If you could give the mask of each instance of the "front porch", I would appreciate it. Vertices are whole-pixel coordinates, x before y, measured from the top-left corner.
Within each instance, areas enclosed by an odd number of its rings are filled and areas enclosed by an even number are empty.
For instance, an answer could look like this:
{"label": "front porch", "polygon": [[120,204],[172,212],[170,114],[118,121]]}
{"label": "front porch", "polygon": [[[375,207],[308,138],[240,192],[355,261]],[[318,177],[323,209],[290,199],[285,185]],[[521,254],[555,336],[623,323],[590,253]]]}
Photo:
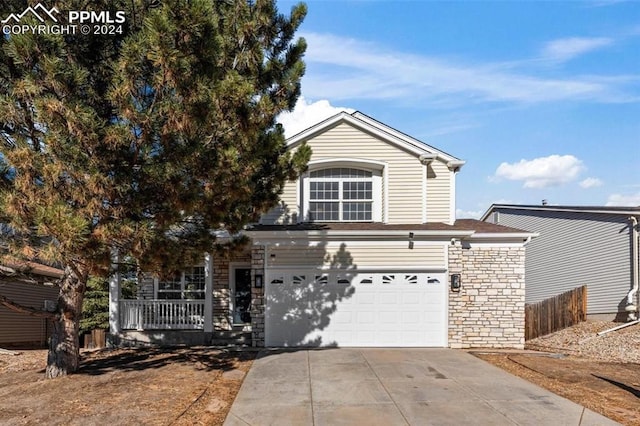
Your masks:
{"label": "front porch", "polygon": [[135,298],[123,298],[121,288],[123,279],[122,274],[116,271],[111,277],[109,289],[109,315],[110,329],[109,346],[150,346],[193,345],[234,345],[261,346],[264,338],[264,313],[262,287],[255,286],[255,277],[264,275],[263,247],[253,246],[239,253],[226,253],[206,254],[201,265],[193,267],[171,279],[163,280],[149,276],[137,280]]}
{"label": "front porch", "polygon": [[204,330],[205,326],[205,301],[201,300],[129,300],[125,299],[120,301],[120,326],[122,330]]}

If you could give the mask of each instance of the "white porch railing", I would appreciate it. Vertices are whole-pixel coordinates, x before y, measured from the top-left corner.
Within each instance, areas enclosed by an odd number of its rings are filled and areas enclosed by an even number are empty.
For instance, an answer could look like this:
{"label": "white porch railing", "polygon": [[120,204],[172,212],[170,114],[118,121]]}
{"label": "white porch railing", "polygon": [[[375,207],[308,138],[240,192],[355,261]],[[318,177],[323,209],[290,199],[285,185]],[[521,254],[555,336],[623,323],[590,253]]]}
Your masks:
{"label": "white porch railing", "polygon": [[167,330],[204,329],[205,307],[205,300],[120,300],[120,324],[122,329],[147,330],[156,330],[163,329]]}

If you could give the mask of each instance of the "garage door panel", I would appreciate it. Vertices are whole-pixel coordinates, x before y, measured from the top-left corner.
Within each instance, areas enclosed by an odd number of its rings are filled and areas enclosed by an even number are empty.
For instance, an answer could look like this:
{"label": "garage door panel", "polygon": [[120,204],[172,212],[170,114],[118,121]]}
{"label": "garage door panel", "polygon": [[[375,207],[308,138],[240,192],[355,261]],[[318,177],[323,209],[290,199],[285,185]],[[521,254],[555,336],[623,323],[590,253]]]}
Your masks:
{"label": "garage door panel", "polygon": [[360,324],[375,324],[375,321],[376,313],[372,311],[361,311],[357,312],[357,323]]}
{"label": "garage door panel", "polygon": [[402,324],[407,326],[416,325],[421,325],[425,324],[424,318],[421,314],[421,312],[410,312],[406,311],[401,313],[401,318]]}
{"label": "garage door panel", "polygon": [[407,292],[402,294],[402,304],[406,306],[409,305],[421,305],[423,302],[420,293],[416,292]]}
{"label": "garage door panel", "polygon": [[368,343],[372,346],[375,346],[376,339],[388,342],[388,346],[399,346],[401,341],[400,334],[395,330],[380,330],[377,335],[370,335],[371,339]]}
{"label": "garage door panel", "polygon": [[399,313],[396,311],[379,311],[379,316],[381,324],[395,324],[398,322],[399,318]]}
{"label": "garage door panel", "polygon": [[341,310],[337,312],[332,316],[332,320],[336,322],[338,324],[352,324],[353,322],[353,313],[351,312]]}
{"label": "garage door panel", "polygon": [[[266,286],[266,314],[265,323],[266,345],[274,346],[446,346],[446,291],[444,274],[404,272],[376,273],[319,273],[312,271],[269,271]],[[350,284],[346,284],[347,276]]]}
{"label": "garage door panel", "polygon": [[382,306],[397,307],[401,302],[401,297],[403,296],[395,292],[389,291],[380,291],[376,296],[378,306]]}
{"label": "garage door panel", "polygon": [[352,298],[345,304],[353,305],[357,303],[357,304],[364,305],[373,305],[377,304],[376,295],[377,294],[372,293],[368,293],[362,292],[362,294],[357,295],[357,297]]}

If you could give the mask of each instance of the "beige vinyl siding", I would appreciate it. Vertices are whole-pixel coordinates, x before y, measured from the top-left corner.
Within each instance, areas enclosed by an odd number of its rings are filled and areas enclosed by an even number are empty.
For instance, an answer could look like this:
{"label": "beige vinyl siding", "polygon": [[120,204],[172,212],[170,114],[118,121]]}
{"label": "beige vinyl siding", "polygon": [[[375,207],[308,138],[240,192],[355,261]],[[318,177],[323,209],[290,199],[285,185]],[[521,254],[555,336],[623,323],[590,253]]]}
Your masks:
{"label": "beige vinyl siding", "polygon": [[298,219],[299,211],[297,189],[297,185],[299,181],[288,181],[285,185],[278,205],[266,214],[262,216],[260,223],[265,224],[284,224],[297,223]]}
{"label": "beige vinyl siding", "polygon": [[[427,174],[427,196],[423,196],[423,178],[425,169],[416,155],[345,123],[342,123],[307,141],[312,150],[312,161],[336,158],[354,158],[380,161],[386,163],[388,182],[382,181],[383,198],[382,196],[382,221],[391,224],[410,224],[423,223],[423,203],[427,202],[427,222],[449,222],[453,219],[450,216],[450,172],[445,164],[437,159],[432,163]],[[260,223],[271,224],[294,223],[298,221],[299,211],[298,182],[287,182],[282,195],[280,204],[262,217]],[[388,202],[388,217],[385,216],[384,204]]]}
{"label": "beige vinyl siding", "polygon": [[347,242],[341,243],[333,243],[312,247],[298,247],[270,248],[268,252],[268,268],[301,268],[360,269],[389,267],[394,268],[424,268],[445,267],[445,247],[441,245],[416,245],[413,249],[409,249],[406,243],[392,244],[394,245],[353,243]]}
{"label": "beige vinyl siding", "polygon": [[414,223],[422,223],[422,166],[416,156],[345,123],[344,122],[307,142],[313,152],[312,160],[342,157],[366,159],[381,161],[387,163],[388,186],[383,193],[389,200],[383,198],[382,203],[388,202],[388,219],[383,216],[383,220],[391,224]]}
{"label": "beige vinyl siding", "polygon": [[[37,344],[43,346],[46,344],[47,334],[51,331],[47,327],[46,319],[33,317],[28,315],[15,312],[10,310],[4,306],[0,306],[0,345],[18,344]],[[59,293],[59,288],[24,282],[14,282],[0,281],[0,293],[15,302],[28,307],[39,309],[44,309],[44,300],[51,300],[56,301]]]}
{"label": "beige vinyl siding", "polygon": [[427,176],[427,213],[426,222],[438,222],[453,223],[454,218],[452,217],[451,206],[451,177],[453,172],[443,163],[439,161],[435,161],[428,167]]}

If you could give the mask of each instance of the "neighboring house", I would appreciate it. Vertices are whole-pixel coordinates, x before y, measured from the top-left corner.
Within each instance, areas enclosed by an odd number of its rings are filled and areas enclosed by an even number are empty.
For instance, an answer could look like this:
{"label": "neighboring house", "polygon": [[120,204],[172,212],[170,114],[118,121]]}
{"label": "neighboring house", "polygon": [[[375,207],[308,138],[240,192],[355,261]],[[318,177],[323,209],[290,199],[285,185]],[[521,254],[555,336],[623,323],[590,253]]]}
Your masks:
{"label": "neighboring house", "polygon": [[[0,294],[21,305],[37,309],[46,309],[45,303],[49,303],[54,306],[58,297],[59,287],[55,284],[62,275],[62,270],[32,262],[22,264],[8,264],[0,266]],[[46,319],[31,316],[13,311],[0,304],[0,346],[30,346],[41,347],[45,346],[51,331]]]}
{"label": "neighboring house", "polygon": [[[628,295],[637,280],[637,268],[640,261],[637,251],[638,237],[636,220],[640,220],[640,207],[551,206],[547,205],[492,205],[482,217],[483,221],[527,230],[540,234],[527,246],[526,269],[526,303],[533,303],[582,285],[588,285],[588,317],[616,318],[622,320],[626,318],[625,307],[629,304]],[[637,306],[637,294],[631,294],[631,302]]]}
{"label": "neighboring house", "polygon": [[455,220],[455,178],[465,162],[389,127],[361,113],[338,114],[288,139],[289,149],[295,150],[305,141],[314,151],[307,171],[297,181],[287,182],[279,205],[243,232],[252,241],[244,251],[206,254],[202,263],[165,282],[149,276],[141,282],[137,300],[120,300],[118,275],[111,280],[111,337],[114,344],[187,342],[204,344],[243,330],[253,346],[505,347],[524,347],[524,245],[534,234],[474,220]]}

